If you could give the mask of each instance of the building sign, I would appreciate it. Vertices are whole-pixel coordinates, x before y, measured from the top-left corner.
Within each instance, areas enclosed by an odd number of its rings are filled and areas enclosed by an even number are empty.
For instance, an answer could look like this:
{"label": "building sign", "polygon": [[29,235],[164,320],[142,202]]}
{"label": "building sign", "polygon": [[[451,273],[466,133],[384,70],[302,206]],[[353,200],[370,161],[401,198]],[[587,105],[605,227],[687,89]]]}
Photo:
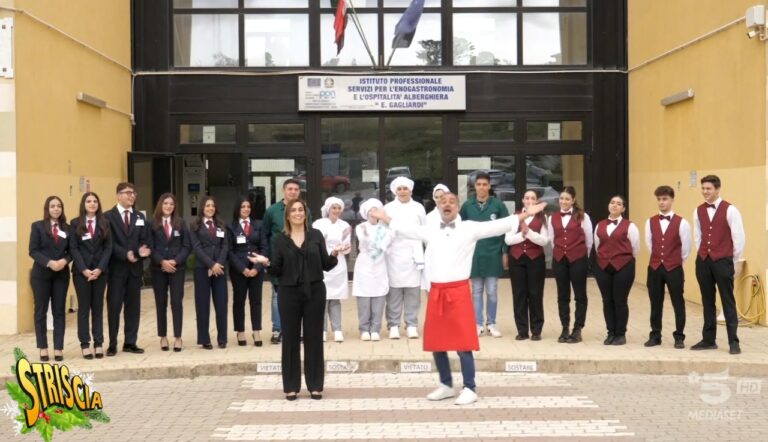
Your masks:
{"label": "building sign", "polygon": [[429,111],[466,110],[466,98],[465,75],[371,75],[369,76],[299,76],[299,111]]}

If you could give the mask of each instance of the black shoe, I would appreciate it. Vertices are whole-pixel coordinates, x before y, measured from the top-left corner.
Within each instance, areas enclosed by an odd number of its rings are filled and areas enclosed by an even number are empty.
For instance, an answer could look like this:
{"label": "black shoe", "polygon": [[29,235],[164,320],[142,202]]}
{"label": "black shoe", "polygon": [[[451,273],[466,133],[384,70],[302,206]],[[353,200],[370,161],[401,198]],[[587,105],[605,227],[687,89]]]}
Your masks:
{"label": "black shoe", "polygon": [[570,335],[570,332],[568,327],[563,327],[561,335],[558,338],[558,343],[565,343]]}
{"label": "black shoe", "polygon": [[692,350],[714,350],[718,348],[717,344],[713,343],[710,343],[702,340],[690,348]]}
{"label": "black shoe", "polygon": [[645,347],[650,347],[657,346],[661,345],[661,338],[654,337],[650,337],[644,344]]}
{"label": "black shoe", "polygon": [[620,335],[614,337],[611,343],[611,345],[617,346],[624,345],[627,343],[626,338],[624,335]]}
{"label": "black shoe", "polygon": [[[239,346],[245,346],[247,345],[247,341],[244,338],[244,333],[242,332],[238,332],[237,335],[237,341]],[[241,334],[243,335],[243,339],[241,340],[240,336]]]}
{"label": "black shoe", "polygon": [[274,331],[273,330],[272,335],[270,340],[271,344],[277,344],[281,343],[282,337],[282,333],[278,331]]}
{"label": "black shoe", "polygon": [[176,338],[173,349],[174,352],[181,352],[183,347],[183,342],[181,338]]}
{"label": "black shoe", "polygon": [[50,357],[46,349],[46,353],[44,356],[41,349],[40,356],[40,361],[43,362],[48,362],[50,359]]}
{"label": "black shoe", "polygon": [[676,337],[675,339],[674,348],[679,349],[685,349],[684,338],[680,338]]}
{"label": "black shoe", "polygon": [[582,339],[581,328],[575,327],[574,328],[572,332],[568,337],[566,341],[568,343],[577,343],[582,342]]}
{"label": "black shoe", "polygon": [[[260,334],[259,332],[252,332],[252,337],[254,341],[254,346],[258,347],[262,347],[263,343],[261,339]],[[258,335],[258,340],[257,337],[257,333]]]}
{"label": "black shoe", "polygon": [[612,343],[615,338],[615,336],[611,333],[609,333],[603,343],[605,345],[612,345]]}
{"label": "black shoe", "polygon": [[218,343],[218,347],[221,349],[225,349],[227,346],[227,344],[225,343]]}
{"label": "black shoe", "polygon": [[529,339],[529,336],[526,334],[518,334],[517,336],[516,334],[515,340],[522,341],[520,340],[525,340]]}
{"label": "black shoe", "polygon": [[122,352],[127,352],[137,354],[142,354],[144,353],[144,349],[140,348],[134,344],[130,344],[132,345],[124,345],[122,350],[124,351]]}
{"label": "black shoe", "polygon": [[54,354],[54,360],[58,362],[64,361],[63,360],[63,354],[59,354],[59,355]]}
{"label": "black shoe", "polygon": [[103,349],[100,344],[99,346],[94,346],[94,355],[96,359],[102,359],[104,356]]}
{"label": "black shoe", "polygon": [[729,344],[729,353],[733,355],[736,355],[741,353],[741,351],[740,346],[738,342],[733,342]]}
{"label": "black shoe", "polygon": [[212,344],[208,343],[206,344],[202,344],[202,348],[208,350],[212,350],[213,348]]}
{"label": "black shoe", "polygon": [[534,341],[540,341],[541,339],[541,334],[539,333],[533,333],[531,337],[531,340]]}
{"label": "black shoe", "polygon": [[320,393],[310,393],[310,395],[311,399],[315,400],[319,400],[322,399],[322,394]]}
{"label": "black shoe", "polygon": [[107,350],[106,354],[108,357],[112,357],[116,355],[117,354],[117,350],[115,346],[109,346]]}
{"label": "black shoe", "polygon": [[[92,360],[94,357],[93,353],[90,352],[90,349],[91,348],[87,347],[85,348],[81,348],[81,352],[83,356],[84,359],[88,360]],[[88,353],[85,353],[85,349],[88,349],[89,351]]]}
{"label": "black shoe", "polygon": [[298,398],[297,393],[289,393],[287,394],[286,395],[286,400],[290,401],[294,401]]}
{"label": "black shoe", "polygon": [[167,340],[168,339],[164,337],[162,338],[161,339],[161,350],[164,351],[169,351],[169,345]]}

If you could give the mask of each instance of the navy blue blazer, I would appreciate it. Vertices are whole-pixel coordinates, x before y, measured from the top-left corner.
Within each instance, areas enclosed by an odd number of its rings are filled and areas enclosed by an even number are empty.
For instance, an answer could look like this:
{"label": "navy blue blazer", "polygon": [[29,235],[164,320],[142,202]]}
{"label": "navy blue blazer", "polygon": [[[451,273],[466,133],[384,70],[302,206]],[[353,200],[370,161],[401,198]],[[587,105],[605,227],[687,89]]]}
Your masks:
{"label": "navy blue blazer", "polygon": [[266,233],[260,220],[249,220],[250,226],[250,235],[246,237],[239,219],[234,221],[228,226],[230,242],[229,257],[229,262],[233,272],[241,273],[246,269],[250,269],[255,268],[261,271],[262,267],[261,265],[251,263],[247,258],[249,254],[253,252],[262,255],[267,254],[266,239]]}
{"label": "navy blue blazer", "polygon": [[217,232],[217,236],[210,237],[207,225],[201,224],[195,229],[190,229],[192,248],[196,256],[195,267],[211,268],[216,263],[226,266],[229,247],[229,241],[226,227],[223,228],[216,226]]}
{"label": "navy blue blazer", "polygon": [[[130,218],[130,226],[127,234],[124,225],[123,216],[115,206],[104,214],[110,224],[112,236],[112,258],[109,265],[111,272],[116,272],[121,275],[129,272],[134,276],[140,277],[143,273],[142,261],[144,258],[139,258],[139,249],[141,245],[145,245],[149,246],[149,228],[148,221],[139,211],[134,208]],[[133,252],[138,261],[134,263],[128,262],[127,255],[128,250]]]}
{"label": "navy blue blazer", "polygon": [[80,223],[80,218],[75,218],[71,223],[69,235],[69,245],[74,264],[73,263],[72,270],[73,274],[79,274],[86,270],[91,270],[100,269],[102,273],[106,275],[112,252],[112,244],[111,235],[105,236],[101,234],[101,226],[97,225],[94,231],[94,236],[83,238],[83,235],[78,235],[77,230]]}
{"label": "navy blue blazer", "polygon": [[190,233],[185,222],[181,220],[180,230],[172,229],[170,240],[167,238],[162,222],[157,226],[153,221],[150,231],[150,238],[152,254],[150,255],[152,266],[159,268],[162,260],[175,260],[179,269],[184,267],[191,250],[191,244]]}
{"label": "navy blue blazer", "polygon": [[[68,231],[69,227],[65,225],[61,230],[67,235],[67,238],[59,238],[58,242],[54,240],[46,226],[46,221],[41,220],[32,223],[29,245],[29,255],[34,259],[33,269],[33,273],[41,273],[49,272],[49,276],[56,273],[47,267],[49,261],[54,260],[66,259],[67,262],[71,262],[72,258],[69,250]],[[67,270],[66,268],[61,271]]]}

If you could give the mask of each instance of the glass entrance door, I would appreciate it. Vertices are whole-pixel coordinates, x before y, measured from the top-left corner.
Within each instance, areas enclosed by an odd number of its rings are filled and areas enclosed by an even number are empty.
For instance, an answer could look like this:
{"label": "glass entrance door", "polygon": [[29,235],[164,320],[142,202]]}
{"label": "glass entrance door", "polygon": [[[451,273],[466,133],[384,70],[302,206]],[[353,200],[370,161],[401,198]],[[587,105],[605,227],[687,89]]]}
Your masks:
{"label": "glass entrance door", "polygon": [[247,184],[248,194],[253,203],[255,219],[262,219],[267,208],[283,199],[283,183],[287,180],[292,178],[300,181],[301,197],[306,201],[308,197],[307,191],[308,187],[307,161],[306,157],[271,157],[267,158],[249,157],[247,163]]}

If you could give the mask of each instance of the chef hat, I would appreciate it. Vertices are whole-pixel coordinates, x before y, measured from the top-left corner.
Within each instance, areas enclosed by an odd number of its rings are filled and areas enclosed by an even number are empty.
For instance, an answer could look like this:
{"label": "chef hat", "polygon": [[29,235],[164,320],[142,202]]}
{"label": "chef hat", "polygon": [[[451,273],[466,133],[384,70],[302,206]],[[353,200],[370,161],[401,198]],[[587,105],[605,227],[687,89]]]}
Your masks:
{"label": "chef hat", "polygon": [[442,190],[444,193],[448,193],[450,192],[449,188],[445,185],[441,183],[439,184],[437,184],[433,189],[432,194],[432,198],[435,199],[435,195],[438,190]]}
{"label": "chef hat", "polygon": [[370,198],[361,204],[359,211],[360,216],[367,221],[368,219],[368,213],[371,209],[376,208],[383,208],[383,204],[378,199],[374,198]]}
{"label": "chef hat", "polygon": [[406,177],[400,176],[392,181],[390,185],[390,189],[393,194],[396,195],[396,191],[398,187],[402,186],[406,186],[412,191],[414,186],[414,182],[410,179]]}
{"label": "chef hat", "polygon": [[324,204],[321,208],[321,214],[323,218],[328,218],[330,209],[333,205],[338,205],[342,209],[344,209],[345,205],[343,201],[339,198],[335,197],[330,197],[325,200]]}

